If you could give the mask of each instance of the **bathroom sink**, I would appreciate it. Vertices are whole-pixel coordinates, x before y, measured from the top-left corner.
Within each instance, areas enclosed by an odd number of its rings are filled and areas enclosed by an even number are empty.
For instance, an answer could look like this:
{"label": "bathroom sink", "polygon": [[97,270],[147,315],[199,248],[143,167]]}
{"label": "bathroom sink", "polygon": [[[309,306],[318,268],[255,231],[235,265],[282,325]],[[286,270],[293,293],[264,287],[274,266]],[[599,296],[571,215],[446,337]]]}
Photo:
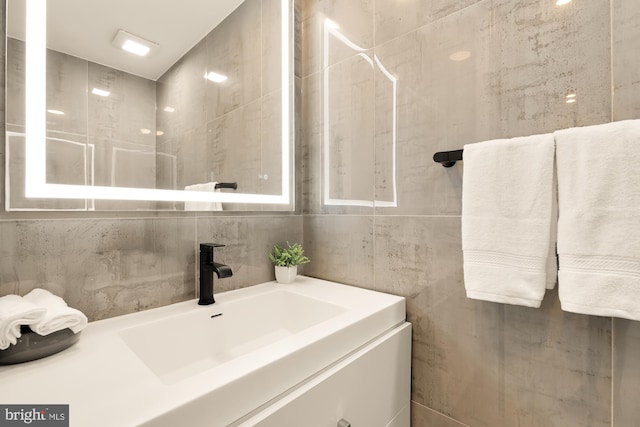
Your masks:
{"label": "bathroom sink", "polygon": [[164,383],[173,384],[209,369],[214,368],[254,351],[288,338],[345,312],[347,308],[284,290],[275,290],[247,298],[240,302],[236,301],[222,302],[206,307],[194,306],[193,310],[146,323],[121,331],[120,336],[137,357]]}

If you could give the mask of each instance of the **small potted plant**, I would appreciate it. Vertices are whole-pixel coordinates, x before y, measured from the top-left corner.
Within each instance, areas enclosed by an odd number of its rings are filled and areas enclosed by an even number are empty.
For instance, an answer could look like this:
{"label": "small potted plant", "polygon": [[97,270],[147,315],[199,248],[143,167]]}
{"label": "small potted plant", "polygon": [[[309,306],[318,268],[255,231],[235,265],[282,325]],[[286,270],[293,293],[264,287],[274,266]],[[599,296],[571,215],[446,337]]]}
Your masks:
{"label": "small potted plant", "polygon": [[269,258],[275,267],[275,275],[278,283],[292,283],[295,279],[297,275],[297,266],[307,263],[311,261],[304,255],[304,251],[301,244],[297,243],[291,244],[287,241],[287,248],[277,244],[274,246],[273,251],[269,254]]}

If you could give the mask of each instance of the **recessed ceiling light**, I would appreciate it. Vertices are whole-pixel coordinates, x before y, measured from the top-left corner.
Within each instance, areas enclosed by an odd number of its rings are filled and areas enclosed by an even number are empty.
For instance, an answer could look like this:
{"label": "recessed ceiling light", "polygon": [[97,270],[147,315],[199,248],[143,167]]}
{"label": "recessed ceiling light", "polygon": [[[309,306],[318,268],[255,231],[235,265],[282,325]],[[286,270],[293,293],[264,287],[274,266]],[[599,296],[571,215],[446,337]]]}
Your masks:
{"label": "recessed ceiling light", "polygon": [[565,5],[571,2],[573,0],[557,0],[556,3],[557,6]]}
{"label": "recessed ceiling light", "polygon": [[570,93],[566,95],[566,97],[567,99],[576,98],[576,94],[574,93]]}
{"label": "recessed ceiling light", "polygon": [[128,52],[141,56],[146,56],[153,50],[159,47],[159,44],[135,35],[121,29],[117,33],[113,40],[114,45]]}
{"label": "recessed ceiling light", "polygon": [[122,49],[129,52],[140,56],[144,56],[148,54],[151,49],[147,46],[143,45],[132,40],[127,40],[122,44]]}
{"label": "recessed ceiling light", "polygon": [[175,108],[168,106],[167,106],[162,110],[169,113],[173,113],[175,110]]}
{"label": "recessed ceiling light", "polygon": [[62,111],[53,109],[46,110],[51,114],[58,115],[62,115],[66,114]]}
{"label": "recessed ceiling light", "polygon": [[146,134],[151,134],[151,130],[149,129],[144,128],[139,131],[143,134],[148,135]]}
{"label": "recessed ceiling light", "polygon": [[463,61],[467,59],[471,56],[471,52],[469,51],[464,50],[456,52],[455,52],[450,55],[449,59],[453,61]]}
{"label": "recessed ceiling light", "polygon": [[157,137],[158,136],[160,136],[164,135],[164,132],[160,130],[156,132]]}
{"label": "recessed ceiling light", "polygon": [[210,72],[204,77],[207,79],[211,81],[216,83],[220,83],[226,80],[227,80],[228,77],[214,72]]}
{"label": "recessed ceiling light", "polygon": [[569,98],[571,99],[567,99],[566,102],[568,104],[575,103],[577,100],[574,98]]}
{"label": "recessed ceiling light", "polygon": [[108,97],[110,94],[110,92],[102,89],[94,88],[92,90],[92,94],[104,97]]}

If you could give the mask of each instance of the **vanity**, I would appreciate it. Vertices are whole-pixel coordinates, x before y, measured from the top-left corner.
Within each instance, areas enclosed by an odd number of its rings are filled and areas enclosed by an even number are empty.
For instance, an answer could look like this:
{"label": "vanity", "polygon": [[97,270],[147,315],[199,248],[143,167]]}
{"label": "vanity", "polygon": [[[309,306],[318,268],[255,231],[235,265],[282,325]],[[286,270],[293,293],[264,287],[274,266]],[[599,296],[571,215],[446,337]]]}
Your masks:
{"label": "vanity", "polygon": [[218,294],[214,305],[200,307],[195,300],[90,323],[77,344],[62,352],[46,358],[18,365],[0,367],[0,401],[4,404],[69,404],[71,426],[299,426],[335,426],[339,424],[357,426],[409,426],[411,343],[411,325],[407,323],[404,298],[299,275],[295,283],[288,285],[271,282]]}

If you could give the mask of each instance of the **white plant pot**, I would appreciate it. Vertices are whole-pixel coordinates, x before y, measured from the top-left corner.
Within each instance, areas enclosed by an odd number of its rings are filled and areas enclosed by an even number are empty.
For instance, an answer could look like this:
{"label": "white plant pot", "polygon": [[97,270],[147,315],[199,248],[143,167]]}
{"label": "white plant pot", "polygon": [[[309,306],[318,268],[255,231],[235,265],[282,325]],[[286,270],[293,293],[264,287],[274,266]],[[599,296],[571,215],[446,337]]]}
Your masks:
{"label": "white plant pot", "polygon": [[297,272],[297,266],[287,267],[275,266],[275,274],[277,283],[287,284],[291,283],[296,280]]}

